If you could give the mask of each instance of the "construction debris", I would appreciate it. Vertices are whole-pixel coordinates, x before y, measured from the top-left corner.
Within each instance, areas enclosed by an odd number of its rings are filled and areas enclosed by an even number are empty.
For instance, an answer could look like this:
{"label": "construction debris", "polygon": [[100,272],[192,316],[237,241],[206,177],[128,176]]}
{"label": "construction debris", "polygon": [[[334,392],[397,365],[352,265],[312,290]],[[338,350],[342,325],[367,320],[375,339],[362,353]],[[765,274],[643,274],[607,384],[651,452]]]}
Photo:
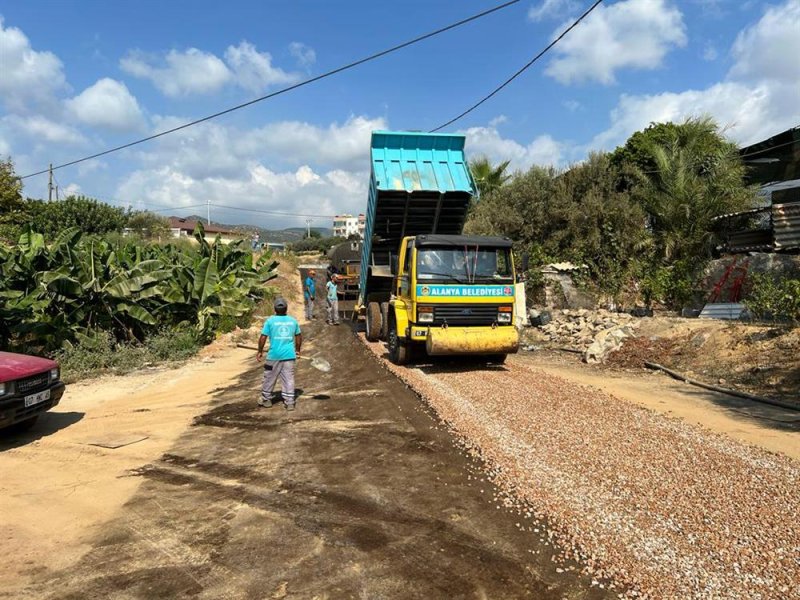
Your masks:
{"label": "construction debris", "polygon": [[567,309],[552,312],[552,320],[539,328],[551,343],[582,351],[586,362],[603,362],[608,354],[619,349],[625,340],[634,336],[640,321],[626,313],[617,313],[604,310],[591,311],[586,309]]}

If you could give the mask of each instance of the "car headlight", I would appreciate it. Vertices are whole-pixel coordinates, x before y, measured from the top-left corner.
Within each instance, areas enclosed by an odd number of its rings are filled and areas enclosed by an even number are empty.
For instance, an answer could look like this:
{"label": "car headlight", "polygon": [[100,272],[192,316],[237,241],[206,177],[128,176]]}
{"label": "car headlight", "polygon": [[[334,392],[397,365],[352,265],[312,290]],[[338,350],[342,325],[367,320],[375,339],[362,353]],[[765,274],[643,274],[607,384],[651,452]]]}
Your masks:
{"label": "car headlight", "polygon": [[502,313],[498,313],[497,320],[498,323],[510,323],[512,318],[512,314],[509,312],[500,312]]}
{"label": "car headlight", "polygon": [[51,381],[55,381],[59,379],[60,373],[60,369],[58,368],[54,368],[50,370],[50,379]]}
{"label": "car headlight", "polygon": [[434,319],[434,316],[432,312],[420,312],[418,315],[418,323],[433,323]]}

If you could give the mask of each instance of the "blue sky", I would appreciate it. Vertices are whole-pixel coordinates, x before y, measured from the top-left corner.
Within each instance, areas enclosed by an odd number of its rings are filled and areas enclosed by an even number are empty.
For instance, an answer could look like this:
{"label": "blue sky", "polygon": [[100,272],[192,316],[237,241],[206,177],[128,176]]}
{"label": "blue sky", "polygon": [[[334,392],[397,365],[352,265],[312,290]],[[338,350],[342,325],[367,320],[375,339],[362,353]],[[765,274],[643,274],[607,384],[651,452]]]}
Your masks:
{"label": "blue sky", "polygon": [[[379,2],[149,1],[5,1],[0,4],[0,155],[11,155],[20,176],[123,143],[253,98],[493,6],[489,0]],[[329,225],[327,214],[364,211],[368,176],[367,147],[371,129],[430,129],[456,115],[526,62],[590,4],[587,0],[538,0],[517,5],[357,69],[166,138],[56,172],[60,189],[92,196],[114,203],[178,214],[204,212],[186,207],[209,202],[248,209],[319,215],[314,224]],[[563,167],[580,160],[591,150],[610,150],[650,122],[711,113],[737,143],[752,143],[800,123],[800,0],[769,2],[726,0],[608,0],[546,57],[493,99],[449,129],[466,133],[470,155],[485,154],[495,161],[510,160],[516,170],[543,163]],[[212,208],[214,220],[280,227],[302,224],[305,219]],[[27,196],[47,197],[46,175],[25,180]]]}

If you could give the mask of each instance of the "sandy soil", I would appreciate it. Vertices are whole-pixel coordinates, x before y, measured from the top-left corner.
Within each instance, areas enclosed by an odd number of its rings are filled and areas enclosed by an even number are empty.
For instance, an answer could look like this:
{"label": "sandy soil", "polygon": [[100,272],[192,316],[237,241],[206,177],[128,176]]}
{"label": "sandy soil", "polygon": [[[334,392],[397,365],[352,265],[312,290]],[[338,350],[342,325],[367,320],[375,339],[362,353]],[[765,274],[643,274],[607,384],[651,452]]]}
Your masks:
{"label": "sandy soil", "polygon": [[[206,410],[215,391],[227,385],[251,363],[252,353],[243,350],[227,349],[215,358],[200,358],[180,368],[147,372],[69,385],[59,407],[43,416],[31,432],[16,436],[5,435],[0,441],[0,537],[6,554],[17,558],[0,562],[0,591],[10,594],[26,585],[31,577],[46,565],[49,569],[66,567],[78,559],[89,547],[89,542],[102,528],[102,524],[118,511],[140,486],[142,480],[125,475],[131,470],[155,460],[171,447],[195,416]],[[145,439],[117,449],[99,447],[92,444],[130,441],[140,438]]]}

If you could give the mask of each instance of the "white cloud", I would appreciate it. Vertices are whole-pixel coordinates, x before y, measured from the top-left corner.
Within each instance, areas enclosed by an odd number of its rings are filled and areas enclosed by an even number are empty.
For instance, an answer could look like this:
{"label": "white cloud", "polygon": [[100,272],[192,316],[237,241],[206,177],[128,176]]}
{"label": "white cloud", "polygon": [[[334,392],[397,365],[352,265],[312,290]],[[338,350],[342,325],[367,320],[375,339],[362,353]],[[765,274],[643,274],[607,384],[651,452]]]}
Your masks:
{"label": "white cloud", "polygon": [[172,50],[167,53],[160,67],[157,63],[162,62],[140,52],[130,52],[119,61],[121,69],[131,75],[151,81],[161,92],[170,97],[177,97],[195,94],[207,94],[216,92],[232,79],[232,74],[223,61],[213,54],[204,52],[194,47],[182,52]]}
{"label": "white cloud", "polygon": [[[240,178],[217,177],[200,179],[191,177],[168,166],[133,172],[123,181],[118,190],[117,197],[121,202],[135,204],[139,201],[175,207],[177,213],[181,208],[209,202],[213,204],[234,205],[238,208],[317,215],[314,225],[330,227],[332,215],[346,211],[351,213],[361,211],[366,201],[366,175],[357,178],[353,175],[342,176],[338,171],[316,172],[306,164],[293,171],[274,171],[258,161],[251,161],[246,167],[246,174]],[[229,222],[237,221],[255,223],[265,227],[281,227],[304,224],[304,217],[293,218],[246,212],[236,213],[212,206],[212,217]]]}
{"label": "white cloud", "polygon": [[524,145],[514,140],[502,137],[495,127],[471,127],[464,132],[467,137],[467,150],[470,156],[475,157],[485,155],[494,163],[511,160],[510,170],[524,170],[535,164],[559,166],[563,159],[563,145],[548,135],[542,135],[535,138],[531,143]]}
{"label": "white cloud", "polygon": [[318,163],[338,168],[355,169],[364,164],[372,130],[387,129],[386,121],[382,118],[370,118],[363,116],[351,116],[348,120],[341,124],[335,122],[326,127],[321,127],[304,122],[294,121],[276,122],[251,131],[237,142],[238,151],[253,154],[260,152],[269,154],[287,161],[297,163],[307,160],[311,154]]}
{"label": "white cloud", "polygon": [[59,190],[59,196],[61,197],[78,196],[81,192],[81,186],[75,183],[70,183],[63,188]]}
{"label": "white cloud", "polygon": [[134,76],[149,80],[163,93],[171,98],[197,94],[212,94],[223,88],[226,84],[233,83],[250,92],[259,93],[272,86],[295,83],[300,79],[298,74],[285,71],[272,64],[272,56],[265,52],[258,52],[254,45],[243,40],[238,46],[230,46],[225,50],[224,60],[212,53],[205,52],[196,48],[190,48],[184,51],[171,50],[162,59],[136,51],[129,52],[119,63],[122,70]]}
{"label": "white cloud", "polygon": [[9,156],[10,156],[11,152],[11,148],[10,143],[5,140],[1,135],[0,137],[0,159],[4,159]]}
{"label": "white cloud", "polygon": [[581,103],[578,101],[573,99],[569,99],[562,102],[562,104],[565,108],[571,112],[575,112],[583,108]]}
{"label": "white cloud", "polygon": [[502,114],[492,118],[489,122],[489,126],[494,128],[504,123],[508,122],[508,117]]}
{"label": "white cloud", "polygon": [[707,43],[703,50],[702,56],[703,60],[708,61],[706,62],[711,62],[715,61],[718,57],[718,52],[716,48],[711,44]]}
{"label": "white cloud", "polygon": [[34,144],[40,144],[44,142],[61,144],[78,145],[86,143],[86,138],[76,129],[68,125],[54,121],[42,115],[23,116],[17,115],[8,115],[0,119],[0,127],[11,132],[17,140],[21,139]]}
{"label": "white cloud", "polygon": [[55,103],[55,93],[66,86],[62,63],[56,55],[47,51],[36,51],[32,49],[29,39],[20,29],[13,27],[4,27],[2,18],[0,15],[0,63],[2,70],[0,77],[0,98],[10,111],[25,113],[32,111],[31,103],[41,106]]}
{"label": "white cloud", "polygon": [[686,46],[687,40],[682,13],[667,0],[623,0],[607,7],[601,5],[553,49],[558,56],[547,66],[546,73],[564,84],[594,80],[604,84],[614,83],[616,71],[626,68],[643,69],[655,69],[661,65],[665,56],[672,48]]}
{"label": "white cloud", "polygon": [[726,130],[728,135],[739,144],[751,144],[800,123],[800,67],[794,58],[800,54],[800,40],[796,34],[800,29],[800,0],[789,0],[782,5],[768,8],[760,20],[740,33],[732,49],[736,61],[725,80],[703,89],[645,95],[622,95],[618,104],[611,114],[611,127],[596,136],[589,145],[589,149],[609,149],[624,142],[629,135],[653,122],[679,121],[691,116],[710,115]]}
{"label": "white cloud", "polygon": [[136,99],[129,91],[124,83],[108,78],[103,78],[73,98],[65,101],[66,109],[81,122],[88,125],[120,131],[128,131],[140,128],[144,122],[143,114]]}
{"label": "white cloud", "polygon": [[249,91],[256,93],[262,92],[272,86],[296,83],[299,79],[297,74],[287,72],[272,65],[272,56],[268,53],[259,53],[253,45],[244,41],[237,46],[229,46],[225,53],[225,58],[229,67],[233,71],[236,82],[239,86]]}
{"label": "white cloud", "polygon": [[316,54],[314,49],[303,43],[299,42],[292,42],[289,46],[290,53],[297,61],[300,66],[304,68],[308,68],[316,62]]}
{"label": "white cloud", "polygon": [[[386,128],[384,120],[354,115],[343,123],[334,123],[322,127],[302,122],[276,122],[261,128],[244,130],[220,123],[205,123],[160,139],[146,150],[133,153],[131,158],[141,166],[120,183],[115,197],[134,204],[138,201],[176,207],[205,203],[208,198],[214,203],[265,210],[326,215],[341,212],[363,212],[366,196],[369,135],[373,129]],[[225,213],[225,221],[256,222],[268,225],[259,215]],[[154,129],[170,128],[185,121],[181,118],[156,116],[154,120]],[[283,219],[280,226],[297,225],[297,221]],[[327,217],[321,216],[318,225],[329,226]]]}
{"label": "white cloud", "polygon": [[730,73],[731,77],[744,80],[763,80],[767,79],[790,82],[794,81],[800,88],[800,21],[800,0],[790,0],[779,6],[771,6],[757,23],[741,32],[737,37],[732,49],[732,54],[736,61]]}
{"label": "white cloud", "polygon": [[572,13],[579,5],[575,0],[543,0],[540,4],[530,7],[528,14],[528,18],[532,21],[539,21],[551,18],[561,18],[568,14]]}

